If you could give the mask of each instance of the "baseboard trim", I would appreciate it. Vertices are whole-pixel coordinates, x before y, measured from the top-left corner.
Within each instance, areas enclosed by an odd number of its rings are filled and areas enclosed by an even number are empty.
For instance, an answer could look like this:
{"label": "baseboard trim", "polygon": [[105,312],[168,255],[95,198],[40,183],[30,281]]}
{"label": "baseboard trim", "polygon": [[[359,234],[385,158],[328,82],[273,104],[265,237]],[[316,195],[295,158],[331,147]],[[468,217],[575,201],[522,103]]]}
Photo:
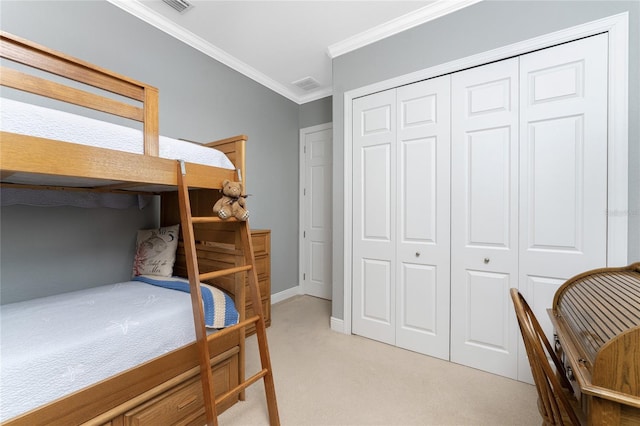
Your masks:
{"label": "baseboard trim", "polygon": [[343,319],[340,319],[332,316],[330,319],[330,324],[331,330],[345,334],[344,321]]}
{"label": "baseboard trim", "polygon": [[298,285],[288,289],[271,295],[271,304],[275,304],[286,300],[296,296],[302,294],[301,286]]}

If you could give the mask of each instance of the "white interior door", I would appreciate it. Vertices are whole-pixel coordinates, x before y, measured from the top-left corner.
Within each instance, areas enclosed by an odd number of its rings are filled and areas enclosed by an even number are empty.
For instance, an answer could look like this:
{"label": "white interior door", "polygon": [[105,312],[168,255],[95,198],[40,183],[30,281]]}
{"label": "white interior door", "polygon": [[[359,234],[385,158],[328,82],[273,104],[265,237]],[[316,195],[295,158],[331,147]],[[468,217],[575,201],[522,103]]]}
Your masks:
{"label": "white interior door", "polygon": [[396,346],[449,360],[450,250],[449,222],[450,138],[450,76],[444,76],[402,87],[397,90],[397,111],[398,115],[397,138],[398,161],[397,198],[397,221],[398,229],[396,249]]}
{"label": "white interior door", "polygon": [[452,118],[451,258],[451,361],[509,377],[516,378],[518,332],[508,288],[518,286],[518,60],[514,58],[456,73],[452,77]]}
{"label": "white interior door", "polygon": [[304,159],[303,215],[302,243],[303,247],[303,255],[302,280],[304,293],[314,296],[330,300],[332,293],[332,249],[332,230],[331,215],[332,211],[331,194],[332,148],[332,125],[321,125],[301,130]]}
{"label": "white interior door", "polygon": [[395,333],[396,295],[393,283],[395,279],[396,203],[396,152],[395,148],[396,132],[396,90],[394,89],[353,100],[353,246],[352,329],[353,333],[391,344],[395,344]]}
{"label": "white interior door", "polygon": [[[520,288],[543,326],[548,336],[552,336],[552,326],[545,309],[551,306],[554,293],[565,280],[583,271],[606,266],[607,256],[607,34],[602,34],[525,55],[520,58],[521,102],[520,135]],[[520,380],[530,376],[525,353],[520,356]]]}

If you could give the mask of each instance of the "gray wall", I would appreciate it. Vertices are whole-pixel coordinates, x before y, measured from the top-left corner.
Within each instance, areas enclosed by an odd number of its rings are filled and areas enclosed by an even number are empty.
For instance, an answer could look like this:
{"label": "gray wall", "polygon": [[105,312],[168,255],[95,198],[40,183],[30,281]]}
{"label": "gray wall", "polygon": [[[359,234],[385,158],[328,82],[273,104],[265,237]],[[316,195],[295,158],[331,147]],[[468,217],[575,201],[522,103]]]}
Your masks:
{"label": "gray wall", "polygon": [[[4,30],[157,87],[160,93],[160,131],[162,135],[199,141],[209,141],[240,134],[249,135],[247,158],[249,205],[252,227],[272,229],[272,294],[298,285],[297,262],[291,262],[298,256],[298,165],[299,105],[274,92],[134,17],[105,1],[4,1],[0,3],[0,27]],[[135,229],[157,223],[157,212],[109,211],[88,212],[78,208],[40,208],[18,206],[2,208],[1,269],[2,302],[34,296],[33,290],[22,290],[32,283],[43,283],[42,277],[68,276],[71,291],[86,277],[94,283],[113,282],[130,273]],[[109,255],[102,263],[111,267],[101,269],[99,278],[93,282],[95,262],[85,255],[96,247],[96,238],[102,242],[101,251],[128,250],[127,254]],[[117,233],[103,232],[98,238],[91,231],[91,223],[101,227],[104,223],[116,224]],[[59,282],[50,289],[37,290],[43,295],[64,290]],[[56,256],[45,261],[33,261],[57,252]],[[124,249],[120,240],[121,234],[127,236]],[[77,231],[70,227],[76,224],[81,225]],[[57,241],[44,243],[48,237]],[[312,119],[305,113],[305,122]],[[39,232],[33,233],[34,223]],[[66,232],[58,232],[60,225]]]}
{"label": "gray wall", "polygon": [[640,150],[639,133],[640,100],[639,93],[640,1],[498,1],[486,0],[457,12],[336,58],[333,62],[333,127],[334,131],[333,212],[334,233],[333,272],[333,297],[332,316],[344,319],[344,229],[343,224],[344,138],[343,95],[347,91],[507,45],[566,28],[623,12],[628,11],[630,20],[629,111],[629,261],[640,260]]}
{"label": "gray wall", "polygon": [[67,292],[97,285],[126,281],[131,277],[132,263],[137,230],[157,226],[157,214],[154,208],[118,210],[105,208],[87,209],[72,207],[36,207],[17,205],[0,208],[0,236],[2,241],[0,259],[0,301],[4,304],[37,297]]}
{"label": "gray wall", "polygon": [[299,114],[299,125],[300,129],[326,123],[330,123],[332,120],[332,97],[330,96],[318,100],[300,105]]}

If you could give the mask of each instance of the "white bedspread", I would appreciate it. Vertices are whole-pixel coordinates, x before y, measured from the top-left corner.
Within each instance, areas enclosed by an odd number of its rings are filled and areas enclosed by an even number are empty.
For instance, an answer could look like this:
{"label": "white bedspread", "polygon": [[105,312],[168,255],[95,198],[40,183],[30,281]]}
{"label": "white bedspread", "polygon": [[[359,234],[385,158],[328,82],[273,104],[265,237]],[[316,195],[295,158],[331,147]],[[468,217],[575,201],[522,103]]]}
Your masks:
{"label": "white bedspread", "polygon": [[138,282],[125,282],[80,291],[0,306],[0,357],[0,422],[32,409],[182,346],[195,340],[190,298],[190,294]]}
{"label": "white bedspread", "polygon": [[[140,154],[144,154],[142,131],[135,129],[65,112],[21,102],[3,97],[0,101],[0,125],[3,131],[81,144],[90,146],[106,148]],[[198,144],[160,136],[159,143],[159,157],[171,159],[180,159],[190,162],[228,169],[235,168],[229,159],[220,151]]]}

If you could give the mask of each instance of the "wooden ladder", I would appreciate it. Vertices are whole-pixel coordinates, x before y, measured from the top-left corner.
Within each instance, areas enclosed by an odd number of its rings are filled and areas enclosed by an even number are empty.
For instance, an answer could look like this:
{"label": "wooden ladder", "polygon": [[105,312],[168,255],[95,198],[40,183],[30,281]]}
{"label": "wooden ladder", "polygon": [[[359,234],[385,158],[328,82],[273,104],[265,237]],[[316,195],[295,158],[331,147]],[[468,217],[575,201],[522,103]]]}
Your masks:
{"label": "wooden ladder", "polygon": [[[270,423],[271,426],[280,425],[274,384],[261,299],[254,259],[254,254],[248,221],[238,221],[233,218],[224,221],[235,228],[240,237],[244,259],[244,265],[236,267],[200,274],[197,259],[193,223],[219,223],[223,221],[217,217],[192,217],[189,195],[189,190],[184,162],[180,161],[178,165],[178,196],[187,270],[189,281],[192,306],[201,373],[201,378],[207,424],[211,426],[218,426],[216,405],[235,395],[241,394],[249,386],[262,379],[264,384]],[[217,398],[215,397],[212,370],[210,364],[210,356],[199,282],[239,273],[246,273],[249,287],[252,304],[255,316],[242,320],[238,324],[213,333],[208,339],[214,340],[230,333],[239,328],[244,328],[255,324],[256,333],[262,369],[257,373],[246,380],[242,379],[240,384]],[[236,301],[237,304],[245,301]]]}

